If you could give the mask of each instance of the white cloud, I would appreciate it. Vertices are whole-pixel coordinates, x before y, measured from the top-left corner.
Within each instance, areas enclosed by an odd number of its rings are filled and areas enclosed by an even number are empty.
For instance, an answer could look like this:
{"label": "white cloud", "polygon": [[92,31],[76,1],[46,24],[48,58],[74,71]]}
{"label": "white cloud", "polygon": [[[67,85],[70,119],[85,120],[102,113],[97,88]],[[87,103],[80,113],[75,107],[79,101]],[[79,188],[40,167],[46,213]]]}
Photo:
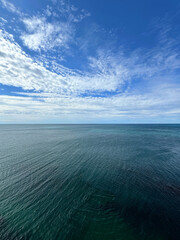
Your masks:
{"label": "white cloud", "polygon": [[[108,98],[90,97],[83,98],[76,96],[63,96],[57,93],[22,93],[22,96],[0,96],[0,115],[5,119],[21,121],[20,119],[31,121],[39,121],[41,122],[48,119],[52,121],[55,120],[60,122],[87,121],[91,122],[92,120],[105,119],[110,122],[112,119],[121,121],[129,119],[136,119],[136,121],[143,118],[145,120],[161,118],[168,119],[170,115],[174,120],[177,120],[180,113],[180,109],[178,101],[179,100],[180,88],[177,88],[175,92],[171,91],[177,86],[163,86],[159,91],[159,96],[156,92],[147,94],[116,96]],[[170,87],[172,88],[169,92]]]}
{"label": "white cloud", "polygon": [[[75,42],[74,35],[75,37],[75,25],[82,20],[91,15],[83,9],[79,9],[75,7],[71,4],[65,1],[61,0],[56,4],[56,8],[53,8],[47,4],[46,9],[43,10],[43,14],[37,16],[25,17],[21,16],[21,21],[25,24],[26,31],[21,32],[20,38],[22,39],[23,43],[27,47],[32,50],[37,51],[43,50],[44,51],[51,50],[58,47],[62,50],[68,49],[70,43]],[[49,20],[51,16],[51,21]],[[4,1],[6,0],[1,0]]]}
{"label": "white cloud", "polygon": [[67,22],[73,22],[75,23],[80,22],[85,18],[90,16],[90,13],[88,12],[84,9],[79,9],[73,5],[68,1],[62,0],[57,1],[59,2],[53,0],[52,3],[56,5],[56,10],[57,8],[58,15],[60,15],[64,17],[69,21]]}
{"label": "white cloud", "polygon": [[22,20],[26,27],[28,33],[22,33],[21,38],[23,41],[24,45],[31,49],[36,51],[39,50],[43,50],[45,51],[54,48],[54,47],[67,48],[69,42],[72,38],[74,33],[72,26],[67,23],[59,22],[55,22],[51,23],[47,22],[45,17],[39,17],[35,16],[30,18],[25,18]]}
{"label": "white cloud", "polygon": [[[14,121],[20,119],[29,119],[29,121],[43,121],[44,118],[54,119],[64,121],[68,119],[72,120],[71,116],[73,115],[73,119],[114,119],[144,118],[167,117],[172,116],[175,120],[179,115],[180,103],[179,99],[180,93],[180,88],[178,83],[174,80],[177,75],[172,79],[171,71],[169,71],[169,75],[163,76],[163,72],[167,67],[169,70],[176,70],[178,66],[179,57],[172,52],[164,53],[160,52],[143,57],[147,59],[143,64],[139,59],[143,56],[136,53],[128,58],[121,54],[113,55],[108,51],[99,51],[98,56],[93,58],[89,58],[89,72],[76,72],[60,65],[56,65],[59,69],[59,74],[46,69],[43,64],[39,64],[23,52],[20,46],[14,41],[13,36],[0,30],[0,84],[19,87],[25,90],[33,90],[33,93],[24,92],[16,93],[20,96],[12,96],[0,95],[0,111],[1,121]],[[131,88],[115,96],[111,95],[111,91],[121,90],[125,84],[131,87],[132,78],[139,76],[143,80],[144,90],[140,89],[136,85],[131,91]],[[97,97],[96,94],[103,91],[108,93],[107,97]],[[80,97],[83,93],[87,93],[87,97]]]}
{"label": "white cloud", "polygon": [[16,44],[13,40],[11,35],[5,35],[1,30],[0,35],[0,54],[1,58],[0,63],[0,68],[1,74],[0,81],[2,84],[15,86],[17,87],[21,87],[26,90],[28,89],[32,90],[65,94],[72,94],[77,95],[87,91],[115,91],[118,86],[124,83],[125,79],[125,76],[127,76],[127,70],[120,66],[115,72],[112,67],[107,71],[92,71],[92,73],[84,72],[79,72],[77,73],[72,70],[59,66],[63,72],[62,74],[57,74],[48,70],[44,67],[36,63],[21,50],[20,46]]}
{"label": "white cloud", "polygon": [[19,9],[16,8],[13,4],[6,0],[0,0],[0,2],[1,2],[3,7],[7,9],[9,11],[17,14],[20,15],[22,14]]}
{"label": "white cloud", "polygon": [[4,23],[7,23],[7,20],[1,17],[0,16],[0,21]]}

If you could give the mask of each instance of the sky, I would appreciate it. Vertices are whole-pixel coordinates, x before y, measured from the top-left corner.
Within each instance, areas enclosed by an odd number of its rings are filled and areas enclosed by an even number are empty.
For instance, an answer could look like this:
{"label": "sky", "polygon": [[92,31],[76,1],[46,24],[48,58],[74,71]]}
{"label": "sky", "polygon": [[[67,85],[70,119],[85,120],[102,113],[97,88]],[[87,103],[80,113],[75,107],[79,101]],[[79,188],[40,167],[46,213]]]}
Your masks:
{"label": "sky", "polygon": [[0,123],[129,123],[180,123],[180,0],[174,0],[35,0],[0,0]]}

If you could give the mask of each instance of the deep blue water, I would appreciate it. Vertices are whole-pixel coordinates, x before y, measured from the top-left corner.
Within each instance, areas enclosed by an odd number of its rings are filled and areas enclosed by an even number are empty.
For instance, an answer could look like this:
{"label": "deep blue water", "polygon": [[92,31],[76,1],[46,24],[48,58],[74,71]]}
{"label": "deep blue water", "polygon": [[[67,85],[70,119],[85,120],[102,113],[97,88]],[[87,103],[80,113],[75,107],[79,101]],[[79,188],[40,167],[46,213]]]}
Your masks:
{"label": "deep blue water", "polygon": [[0,125],[0,240],[24,239],[33,240],[113,240],[157,240],[180,240],[180,125]]}

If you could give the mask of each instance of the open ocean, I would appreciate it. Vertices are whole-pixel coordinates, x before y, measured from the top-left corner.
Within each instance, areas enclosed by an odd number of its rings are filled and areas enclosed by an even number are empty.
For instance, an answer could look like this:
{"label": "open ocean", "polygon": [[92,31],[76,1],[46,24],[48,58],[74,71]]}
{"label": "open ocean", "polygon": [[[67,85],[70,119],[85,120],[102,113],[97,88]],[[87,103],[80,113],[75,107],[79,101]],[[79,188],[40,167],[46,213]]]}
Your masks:
{"label": "open ocean", "polygon": [[180,240],[180,125],[172,125],[0,125],[0,240],[19,240],[23,239],[32,240],[150,240]]}

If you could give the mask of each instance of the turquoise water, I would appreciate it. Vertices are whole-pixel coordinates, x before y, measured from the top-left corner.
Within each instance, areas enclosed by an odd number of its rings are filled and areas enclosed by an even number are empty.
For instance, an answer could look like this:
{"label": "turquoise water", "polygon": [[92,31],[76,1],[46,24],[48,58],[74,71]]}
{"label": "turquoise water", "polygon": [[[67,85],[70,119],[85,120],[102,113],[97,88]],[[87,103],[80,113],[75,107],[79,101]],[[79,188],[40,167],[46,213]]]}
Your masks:
{"label": "turquoise water", "polygon": [[142,240],[146,239],[153,240],[180,240],[180,125],[0,125],[0,240],[20,239],[37,240],[79,240]]}

